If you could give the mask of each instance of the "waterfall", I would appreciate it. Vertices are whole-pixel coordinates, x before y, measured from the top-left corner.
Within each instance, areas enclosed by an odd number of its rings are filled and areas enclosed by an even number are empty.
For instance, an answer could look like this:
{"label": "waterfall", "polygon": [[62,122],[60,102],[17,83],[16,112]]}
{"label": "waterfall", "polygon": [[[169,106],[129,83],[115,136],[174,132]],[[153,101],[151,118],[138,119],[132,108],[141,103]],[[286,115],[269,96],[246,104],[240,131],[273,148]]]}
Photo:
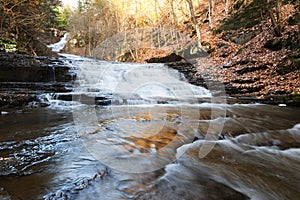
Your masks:
{"label": "waterfall", "polygon": [[53,52],[55,52],[59,53],[64,47],[65,46],[70,35],[69,33],[65,33],[64,35],[59,42],[52,44],[48,45],[48,47],[52,49]]}
{"label": "waterfall", "polygon": [[79,63],[79,72],[77,76],[77,83],[74,90],[75,94],[84,94],[87,96],[96,97],[94,98],[105,97],[110,99],[117,104],[155,104],[161,102],[169,103],[172,102],[187,102],[196,101],[198,98],[211,97],[211,93],[206,89],[202,87],[198,87],[187,83],[182,74],[175,70],[168,68],[162,64],[146,64],[124,63],[116,63],[101,61],[86,58],[84,62]]}

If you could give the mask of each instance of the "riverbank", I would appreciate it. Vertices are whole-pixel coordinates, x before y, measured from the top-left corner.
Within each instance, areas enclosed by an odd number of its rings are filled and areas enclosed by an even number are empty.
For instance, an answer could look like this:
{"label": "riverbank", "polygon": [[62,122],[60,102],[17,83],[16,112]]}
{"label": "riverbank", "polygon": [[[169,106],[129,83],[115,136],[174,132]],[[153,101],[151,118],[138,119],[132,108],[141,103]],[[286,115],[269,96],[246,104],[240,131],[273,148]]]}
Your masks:
{"label": "riverbank", "polygon": [[[248,29],[224,30],[221,33],[213,35],[210,31],[207,36],[209,39],[210,49],[209,62],[200,58],[196,60],[195,66],[197,70],[196,77],[200,77],[206,79],[211,79],[219,81],[225,84],[227,89],[226,91],[229,96],[240,98],[246,98],[269,103],[286,103],[299,105],[300,83],[300,50],[298,44],[298,34],[297,25],[290,20],[295,17],[296,10],[292,4],[282,5],[282,19],[284,28],[281,36],[274,36],[274,31],[272,27],[271,20],[265,19],[258,24]],[[229,28],[224,23],[222,29]]]}
{"label": "riverbank", "polygon": [[[255,102],[271,104],[284,104],[294,106],[300,106],[300,64],[299,33],[297,22],[297,7],[291,3],[286,3],[281,7],[282,17],[282,24],[283,28],[281,36],[276,36],[270,18],[259,15],[259,10],[256,4],[253,2],[243,8],[243,6],[230,15],[224,14],[224,4],[218,4],[215,10],[216,15],[214,16],[215,28],[212,30],[208,23],[204,24],[201,30],[202,34],[202,44],[209,47],[207,56],[190,59],[186,59],[186,62],[193,63],[194,67],[188,66],[189,70],[184,69],[180,70],[192,84],[203,85],[202,81],[211,82],[219,82],[224,84],[227,96],[249,102]],[[155,55],[156,59],[162,61],[167,60],[171,56],[162,55]],[[144,54],[145,60],[149,60],[148,55],[153,53],[145,53],[138,57],[141,61]]]}

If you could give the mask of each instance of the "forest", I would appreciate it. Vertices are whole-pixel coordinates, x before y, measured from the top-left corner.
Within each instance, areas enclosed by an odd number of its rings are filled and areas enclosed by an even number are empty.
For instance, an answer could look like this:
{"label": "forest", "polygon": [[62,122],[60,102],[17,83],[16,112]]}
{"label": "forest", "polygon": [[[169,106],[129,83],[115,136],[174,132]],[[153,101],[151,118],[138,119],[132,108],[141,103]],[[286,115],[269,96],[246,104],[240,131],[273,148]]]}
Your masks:
{"label": "forest", "polygon": [[[110,54],[117,54],[113,59],[118,59],[117,57],[124,54],[129,53],[133,60],[140,61],[138,51],[145,49],[166,50],[170,52],[187,48],[188,44],[192,40],[197,41],[199,47],[206,47],[207,52],[212,43],[211,38],[223,34],[227,31],[235,31],[240,34],[251,31],[251,29],[257,29],[257,25],[270,22],[273,31],[274,37],[280,36],[283,32],[288,20],[293,21],[299,26],[298,12],[299,8],[297,1],[269,1],[255,0],[253,1],[241,0],[232,1],[228,0],[211,0],[205,1],[197,0],[193,1],[187,0],[174,0],[160,1],[154,0],[142,1],[130,0],[110,1],[97,0],[93,1],[78,1],[78,5],[77,9],[73,9],[66,7],[61,12],[65,18],[66,26],[72,34],[69,51],[80,55],[93,56],[93,50],[96,48],[105,48],[106,43],[114,36],[118,38],[111,39],[119,44],[111,44],[107,46],[115,45],[118,52],[113,52],[109,49],[104,50]],[[291,5],[290,16],[283,16],[282,8]],[[111,55],[107,58],[104,56],[100,57],[104,59],[111,59]],[[253,33],[253,37],[258,33]],[[79,49],[77,53],[77,46]]]}
{"label": "forest", "polygon": [[[215,35],[223,31],[230,30],[237,30],[246,31],[265,20],[270,20],[274,31],[274,36],[280,36],[284,30],[287,21],[289,20],[297,24],[299,30],[299,2],[295,0],[291,1],[267,0],[269,1],[257,0],[250,1],[244,0],[166,0],[162,1],[154,0],[118,0],[114,1],[102,0],[78,0],[76,8],[68,4],[64,5],[58,0],[53,0],[49,1],[43,0],[1,0],[1,12],[0,31],[1,39],[17,45],[20,52],[35,53],[34,44],[37,39],[42,42],[49,42],[49,33],[55,29],[65,30],[71,33],[71,38],[69,52],[75,52],[81,55],[92,56],[93,49],[98,48],[105,41],[114,36],[123,38],[122,42],[124,47],[116,54],[120,55],[131,52],[132,57],[134,55],[132,51],[140,49],[143,46],[153,47],[159,50],[163,46],[169,46],[176,43],[181,47],[185,46],[186,38],[182,38],[187,35],[193,39],[198,40],[198,46],[209,45],[209,38],[204,35]],[[292,5],[291,16],[287,19],[283,19],[284,12],[281,9],[287,5]],[[152,33],[142,37],[137,31],[151,28]],[[125,46],[131,45],[131,42],[137,45],[126,49],[129,51],[125,53]],[[145,41],[132,42],[134,38]],[[170,49],[176,51],[176,45]],[[137,54],[133,59],[138,59]],[[77,52],[77,47],[80,48]]]}

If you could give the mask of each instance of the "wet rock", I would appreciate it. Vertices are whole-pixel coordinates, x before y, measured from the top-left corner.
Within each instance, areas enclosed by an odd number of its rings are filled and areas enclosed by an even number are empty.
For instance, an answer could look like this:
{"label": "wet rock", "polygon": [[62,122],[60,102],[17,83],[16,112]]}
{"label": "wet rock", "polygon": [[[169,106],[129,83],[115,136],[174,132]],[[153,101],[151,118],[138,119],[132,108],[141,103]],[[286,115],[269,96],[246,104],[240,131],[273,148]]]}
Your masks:
{"label": "wet rock", "polygon": [[0,199],[3,200],[11,200],[12,199],[7,191],[5,191],[5,189],[1,187],[0,188]]}
{"label": "wet rock", "polygon": [[201,86],[207,88],[207,84],[206,84],[204,79],[201,77],[196,77],[195,75],[197,71],[194,65],[188,62],[186,62],[180,61],[182,62],[178,62],[166,63],[167,66],[171,68],[175,69],[184,75],[188,82],[194,85]]}
{"label": "wet rock", "polygon": [[286,93],[288,92],[282,91],[277,91],[272,94],[268,95],[267,94],[264,98],[260,99],[256,99],[251,102],[257,102],[266,104],[277,105],[281,105],[290,106],[299,107],[300,105],[300,98],[297,97],[297,95],[292,95]]}
{"label": "wet rock", "polygon": [[46,63],[50,60],[39,60],[33,57],[14,56],[10,59],[0,60],[0,81],[3,82],[64,82],[71,81],[73,78],[69,71],[69,67],[64,65],[62,62],[58,63]]}
{"label": "wet rock", "polygon": [[[28,105],[30,102],[37,101],[36,96],[43,93],[68,92],[72,90],[73,81],[76,77],[75,73],[70,71],[70,67],[65,64],[61,58],[49,57],[38,57],[5,53],[0,53],[0,107],[6,106],[9,107],[20,107]],[[40,102],[43,107],[49,105],[44,102]]]}
{"label": "wet rock", "polygon": [[35,100],[35,96],[26,94],[0,94],[0,107],[5,107],[3,106],[10,107],[20,107],[28,105],[28,103],[33,101]]}
{"label": "wet rock", "polygon": [[88,187],[93,187],[93,183],[94,184],[98,181],[103,181],[103,179],[104,177],[109,175],[110,171],[106,168],[101,171],[98,172],[91,177],[85,177],[79,180],[68,186],[67,186],[63,189],[59,190],[54,193],[51,193],[44,196],[44,199],[47,200],[55,200],[76,199],[76,195],[82,191],[83,190],[88,189]]}
{"label": "wet rock", "polygon": [[36,94],[42,93],[61,92],[71,92],[72,90],[72,84],[70,83],[62,83],[64,82],[59,83],[55,83],[29,82],[1,82],[0,89],[0,93],[17,93]]}

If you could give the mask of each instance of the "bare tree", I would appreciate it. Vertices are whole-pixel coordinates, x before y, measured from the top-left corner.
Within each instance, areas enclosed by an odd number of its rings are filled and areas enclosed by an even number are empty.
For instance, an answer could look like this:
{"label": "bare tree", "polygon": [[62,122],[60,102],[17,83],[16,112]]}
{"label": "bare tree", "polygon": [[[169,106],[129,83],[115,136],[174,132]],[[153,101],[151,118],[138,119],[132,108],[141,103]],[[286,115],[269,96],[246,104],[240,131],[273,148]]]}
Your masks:
{"label": "bare tree", "polygon": [[267,0],[267,4],[266,7],[269,13],[273,27],[274,31],[276,36],[281,36],[283,27],[282,28],[281,15],[281,1],[279,0],[274,0],[275,6],[275,15],[272,8],[273,7],[272,5],[273,1],[271,0]]}
{"label": "bare tree", "polygon": [[298,42],[300,47],[300,0],[298,0],[298,6],[297,4],[298,8],[298,12],[297,14],[298,22]]}
{"label": "bare tree", "polygon": [[32,54],[36,54],[41,48],[35,43],[39,42],[39,37],[40,33],[44,33],[48,29],[55,26],[56,18],[56,13],[53,8],[61,3],[57,0],[48,1],[46,0],[33,1],[23,0],[0,0],[0,31],[8,35],[8,34],[12,33],[17,41],[18,48],[22,47],[28,49]]}
{"label": "bare tree", "polygon": [[173,18],[173,22],[176,28],[178,25],[178,21],[177,16],[175,12],[174,5],[174,0],[169,0],[169,1],[171,8]]}
{"label": "bare tree", "polygon": [[191,19],[195,27],[198,40],[198,47],[201,48],[202,48],[201,40],[202,40],[201,36],[200,27],[196,19],[194,11],[193,4],[191,0],[186,0],[189,5],[189,6],[190,11]]}
{"label": "bare tree", "polygon": [[208,0],[208,14],[210,25],[211,30],[213,27],[213,19],[212,19],[214,7],[214,0]]}
{"label": "bare tree", "polygon": [[226,16],[229,12],[229,8],[230,0],[225,0],[225,8]]}

